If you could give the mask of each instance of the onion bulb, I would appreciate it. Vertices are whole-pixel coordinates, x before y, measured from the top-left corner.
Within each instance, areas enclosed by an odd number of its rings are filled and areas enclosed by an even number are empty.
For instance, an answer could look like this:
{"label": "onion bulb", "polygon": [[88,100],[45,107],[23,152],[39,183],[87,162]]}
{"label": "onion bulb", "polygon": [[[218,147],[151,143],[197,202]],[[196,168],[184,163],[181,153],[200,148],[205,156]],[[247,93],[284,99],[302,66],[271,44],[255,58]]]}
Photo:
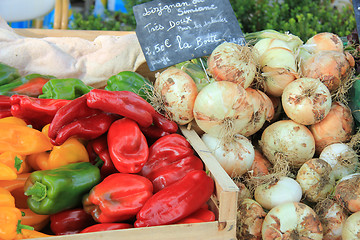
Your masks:
{"label": "onion bulb", "polygon": [[304,45],[300,48],[304,48],[311,54],[317,53],[321,51],[327,50],[331,50],[341,52],[343,52],[343,43],[339,36],[333,33],[327,32],[324,32],[316,34],[315,35],[308,39]]}
{"label": "onion bulb", "polygon": [[251,167],[254,160],[255,155],[254,148],[251,142],[245,137],[241,135],[237,134],[233,137],[232,141],[223,142],[221,138],[214,137],[209,134],[203,134],[201,138],[205,144],[215,157],[216,159],[228,174],[232,178],[238,177],[242,175],[248,171]]}
{"label": "onion bulb", "polygon": [[263,240],[286,239],[302,239],[321,240],[323,236],[322,230],[322,226],[319,219],[317,215],[312,208],[308,206],[303,203],[294,202],[290,202],[279,205],[270,210],[266,216],[263,223],[262,228],[262,236]]}
{"label": "onion bulb", "polygon": [[342,207],[333,200],[328,198],[318,203],[317,203],[314,209],[318,216],[323,227],[323,240],[342,240],[341,236],[344,224],[347,217],[347,213],[345,211],[343,207]]}
{"label": "onion bulb", "polygon": [[331,165],[325,161],[319,158],[313,158],[313,159],[306,161],[300,168],[297,173],[296,180],[299,183],[306,198],[308,200],[312,202],[318,202],[326,198],[333,190],[335,186],[335,178],[332,169]]}
{"label": "onion bulb", "polygon": [[343,228],[342,235],[342,240],[356,240],[360,239],[360,212],[356,212],[356,213],[351,214],[345,221]]}
{"label": "onion bulb", "polygon": [[288,161],[290,166],[299,168],[302,164],[313,157],[315,152],[315,142],[313,137],[311,133],[308,128],[301,124],[295,122],[291,120],[279,120],[266,127],[262,134],[259,144],[264,155],[271,163],[275,164],[280,159],[284,159]]}
{"label": "onion bulb", "polygon": [[256,187],[254,194],[254,199],[264,208],[269,210],[281,204],[289,202],[299,202],[302,197],[302,191],[301,187],[298,182],[293,179],[289,177],[281,177],[262,184]]}
{"label": "onion bulb", "polygon": [[334,196],[337,203],[351,212],[356,212],[360,211],[360,173],[353,173],[339,180],[335,187]]}
{"label": "onion bulb", "polygon": [[256,57],[252,50],[249,46],[243,46],[233,43],[228,42],[224,42],[216,47],[209,56],[208,61],[208,71],[211,76],[217,81],[228,81],[236,83],[240,85],[245,88],[249,87],[254,80],[257,70],[256,62]]}
{"label": "onion bulb", "polygon": [[353,148],[348,145],[344,143],[333,143],[324,148],[320,154],[319,157],[327,162],[331,165],[333,174],[334,174],[336,181],[350,174],[354,173],[359,165],[359,162],[357,154]]}
{"label": "onion bulb", "polygon": [[253,177],[264,176],[269,174],[272,167],[272,165],[263,155],[259,150],[255,149],[255,154],[254,161],[251,167],[251,176]]}
{"label": "onion bulb", "polygon": [[332,104],[331,95],[327,87],[320,80],[311,78],[300,78],[288,84],[285,88],[282,95],[282,105],[285,112],[288,117],[294,121],[304,125],[311,125],[316,123],[324,119],[329,112]]}
{"label": "onion bulb", "polygon": [[343,82],[347,80],[349,77],[355,64],[354,59],[350,53],[346,52],[344,53],[336,51],[330,51],[321,51],[310,56],[307,60],[300,62],[300,72],[302,77],[311,78],[317,78],[326,85],[331,93],[335,93]]}
{"label": "onion bulb", "polygon": [[349,141],[352,135],[354,126],[354,120],[351,111],[348,107],[343,104],[339,102],[333,102],[331,108],[329,112],[325,118],[319,122],[312,125],[309,128],[313,135],[315,140],[316,153],[320,154],[321,151],[328,145],[333,143],[344,142]]}
{"label": "onion bulb", "polygon": [[181,70],[174,67],[170,67],[157,75],[154,85],[155,96],[159,96],[160,106],[155,106],[164,108],[167,116],[174,121],[180,125],[184,125],[192,121],[194,117],[193,114],[193,110],[195,99],[198,93],[196,84],[193,80],[188,74]]}
{"label": "onion bulb", "polygon": [[263,209],[259,203],[252,199],[242,199],[238,205],[237,216],[237,229],[236,233],[237,235],[237,239],[256,240],[261,240],[261,229],[263,221],[266,215],[265,211]]}
{"label": "onion bulb", "polygon": [[223,137],[228,134],[231,135],[238,133],[248,124],[252,117],[252,108],[250,108],[247,99],[247,94],[244,88],[235,83],[227,81],[218,81],[211,83],[202,89],[196,97],[193,111],[195,120],[200,129],[209,134],[216,137]]}

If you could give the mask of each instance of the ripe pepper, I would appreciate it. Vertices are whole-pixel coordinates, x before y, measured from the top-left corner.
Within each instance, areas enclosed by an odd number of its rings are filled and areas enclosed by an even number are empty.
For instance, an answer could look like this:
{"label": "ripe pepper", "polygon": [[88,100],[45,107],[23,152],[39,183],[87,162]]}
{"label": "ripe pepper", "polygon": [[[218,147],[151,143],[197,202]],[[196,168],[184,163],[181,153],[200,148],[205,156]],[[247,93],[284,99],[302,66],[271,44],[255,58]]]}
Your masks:
{"label": "ripe pepper", "polygon": [[11,116],[8,117],[0,118],[0,124],[3,123],[9,123],[25,126],[27,126],[27,123],[22,119],[17,117]]}
{"label": "ripe pepper", "polygon": [[38,130],[25,126],[9,123],[0,123],[0,153],[8,151],[15,152],[21,155],[27,155],[35,153],[44,152],[52,149],[52,146],[47,137]]}
{"label": "ripe pepper", "polygon": [[194,155],[194,151],[186,138],[181,135],[175,133],[163,137],[157,140],[149,149],[149,155],[148,159],[141,170],[140,174],[151,180],[154,186],[154,192],[157,192],[167,186],[179,180],[185,176],[187,172],[197,169],[198,170],[202,170],[204,166],[200,158]]}
{"label": "ripe pepper", "polygon": [[63,99],[72,100],[77,98],[89,92],[93,87],[87,85],[79,79],[73,78],[70,78],[66,79],[52,79],[47,82],[43,87],[42,90],[42,94],[38,97],[40,98],[55,99]]}
{"label": "ripe pepper", "polygon": [[197,223],[202,222],[206,222],[215,221],[215,213],[210,210],[206,208],[200,208],[195,212],[175,223],[180,224]]}
{"label": "ripe pepper", "polygon": [[30,74],[24,77],[26,79],[22,84],[17,87],[16,87],[11,90],[11,94],[25,95],[33,97],[37,97],[42,94],[42,89],[45,83],[47,83],[50,79],[55,78],[51,76],[47,76],[39,74]]}
{"label": "ripe pepper", "polygon": [[115,167],[111,159],[110,154],[108,148],[107,139],[107,135],[105,134],[95,139],[89,141],[86,147],[89,157],[91,163],[95,165],[97,165],[99,161],[101,162],[100,171],[102,179],[103,179],[111,174],[118,172],[118,171]]}
{"label": "ripe pepper", "polygon": [[16,117],[20,118],[31,124],[35,129],[40,129],[47,124],[51,123],[51,122],[55,115],[58,110],[63,106],[70,102],[69,100],[55,99],[40,99],[23,95],[14,95],[10,97],[11,109],[11,114]]}
{"label": "ripe pepper", "polygon": [[133,228],[133,226],[131,224],[127,223],[100,223],[88,227],[82,230],[80,233],[86,233],[104,231],[108,231],[113,230],[124,229]]}
{"label": "ripe pepper", "polygon": [[151,86],[152,86],[151,82],[139,74],[135,72],[131,71],[123,71],[111,77],[107,80],[107,85],[104,90],[115,91],[129,91],[133,92],[137,94],[148,102],[150,102],[149,98],[149,94],[151,91]]}
{"label": "ripe pepper", "polygon": [[26,167],[25,157],[18,154],[14,152],[7,151],[0,154],[0,170],[2,174],[0,176],[0,180],[13,180],[17,178],[17,174],[19,174],[23,172],[23,171]]}
{"label": "ripe pepper", "polygon": [[99,89],[92,89],[87,95],[87,104],[90,108],[99,109],[109,113],[117,114],[121,116],[126,117],[135,121],[142,127],[149,127],[153,122],[153,114],[155,113],[155,109],[145,100],[138,95],[132,92],[128,91],[111,91]]}
{"label": "ripe pepper", "polygon": [[32,172],[25,184],[24,190],[25,195],[29,196],[27,202],[30,209],[34,212],[40,214],[54,214],[58,212],[76,207],[80,204],[83,196],[88,193],[92,187],[99,183],[100,179],[100,172],[97,167],[88,162],[83,162],[79,163],[75,163],[60,167],[56,169],[36,171]]}
{"label": "ripe pepper", "polygon": [[75,209],[70,209],[54,214],[50,216],[50,228],[53,233],[57,235],[64,235],[75,234],[92,225],[96,224],[96,223],[91,215],[86,212],[83,208],[73,208]]}
{"label": "ripe pepper", "polygon": [[22,225],[21,222],[22,213],[19,209],[15,207],[15,200],[9,191],[3,188],[0,188],[0,239],[5,240],[10,240],[15,239],[16,235],[21,233],[22,229],[26,228],[31,230],[34,228],[24,225]]}
{"label": "ripe pepper", "polygon": [[83,199],[83,207],[86,212],[90,213],[97,222],[104,223],[118,222],[120,221],[127,220],[135,216],[145,203],[152,195],[153,189],[152,183],[146,178],[140,175],[125,173],[115,173],[110,175],[97,185],[91,189],[90,193]]}
{"label": "ripe pepper", "polygon": [[138,213],[134,225],[136,227],[140,227],[155,226],[175,223],[195,212],[205,204],[212,195],[214,188],[214,182],[212,178],[207,175],[205,171],[201,170],[194,170],[187,173],[183,178],[154,194],[145,204]]}
{"label": "ripe pepper", "polygon": [[86,95],[85,95],[73,100],[58,110],[50,124],[49,128],[48,135],[53,145],[60,145],[64,143],[67,139],[71,137],[75,137],[87,140],[95,139],[105,133],[109,128],[111,124],[115,119],[115,115],[109,114],[100,110],[91,108],[87,106],[87,102]]}
{"label": "ripe pepper", "polygon": [[123,119],[116,120],[110,127],[107,135],[108,147],[111,159],[115,167],[119,172],[126,173],[138,173],[144,165],[148,158],[149,150],[147,142],[145,137],[141,131],[137,123],[131,119],[125,118],[121,118]]}
{"label": "ripe pepper", "polygon": [[10,96],[0,95],[0,119],[7,117],[12,116],[11,111]]}

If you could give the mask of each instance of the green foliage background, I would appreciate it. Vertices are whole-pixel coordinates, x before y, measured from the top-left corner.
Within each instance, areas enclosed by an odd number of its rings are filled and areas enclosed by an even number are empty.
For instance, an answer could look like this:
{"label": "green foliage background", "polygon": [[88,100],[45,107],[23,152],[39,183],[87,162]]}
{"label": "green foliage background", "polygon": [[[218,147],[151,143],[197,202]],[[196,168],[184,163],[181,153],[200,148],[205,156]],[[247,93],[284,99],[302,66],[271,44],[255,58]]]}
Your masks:
{"label": "green foliage background", "polygon": [[[356,29],[356,23],[354,13],[352,7],[341,9],[336,9],[331,6],[331,0],[229,0],[234,10],[235,14],[244,33],[256,32],[266,29],[272,29],[281,32],[289,32],[299,37],[304,41],[319,32],[331,32],[341,36],[347,36]],[[84,16],[78,13],[74,14],[74,20],[72,25],[72,29],[98,30],[119,30],[123,31],[134,30],[136,26],[136,22],[133,15],[132,6],[151,1],[152,0],[125,0],[128,13],[114,12],[106,12],[107,17],[103,19],[99,16]]]}

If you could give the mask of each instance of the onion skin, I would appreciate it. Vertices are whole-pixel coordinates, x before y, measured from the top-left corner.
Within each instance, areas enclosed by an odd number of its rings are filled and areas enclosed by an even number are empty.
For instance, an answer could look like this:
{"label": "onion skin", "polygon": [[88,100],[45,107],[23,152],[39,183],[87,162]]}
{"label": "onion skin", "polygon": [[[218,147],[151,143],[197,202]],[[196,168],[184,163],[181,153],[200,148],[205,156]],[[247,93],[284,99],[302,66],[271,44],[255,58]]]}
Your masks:
{"label": "onion skin", "polygon": [[323,232],[322,226],[318,217],[314,211],[308,206],[302,203],[295,202],[289,203],[282,204],[270,210],[266,216],[263,223],[262,230],[262,236],[263,240],[286,239],[301,239],[322,240],[323,236],[322,230]]}
{"label": "onion skin", "polygon": [[292,167],[298,168],[306,161],[313,158],[315,151],[315,142],[313,137],[311,133],[308,128],[301,124],[295,122],[291,120],[279,120],[266,127],[262,134],[259,144],[264,155],[272,164],[275,164],[278,159],[279,155],[287,160]]}
{"label": "onion skin", "polygon": [[317,79],[307,78],[300,78],[288,84],[285,88],[282,95],[282,105],[285,112],[288,117],[294,121],[304,125],[311,125],[321,121],[323,119],[324,119],[329,112],[332,104],[331,95],[327,87],[321,81]]}
{"label": "onion skin", "polygon": [[345,221],[345,222],[342,233],[342,240],[356,240],[360,239],[360,212],[356,212],[349,216]]}
{"label": "onion skin", "polygon": [[356,212],[360,211],[360,173],[355,173],[347,176],[341,179],[337,184],[335,188],[334,196],[337,203],[351,212]]}
{"label": "onion skin", "polygon": [[306,47],[311,54],[317,53],[321,51],[327,50],[331,50],[341,52],[343,52],[343,43],[339,36],[333,33],[327,32],[324,32],[316,34],[315,35],[308,39],[306,43],[305,42]]}
{"label": "onion skin", "polygon": [[238,84],[245,88],[249,87],[253,81],[255,77],[257,69],[256,66],[256,57],[252,51],[248,46],[241,46],[237,44],[228,42],[224,42],[215,48],[211,54],[208,59],[208,70],[209,74],[213,76],[216,81],[230,81]]}
{"label": "onion skin", "polygon": [[268,182],[264,184],[260,185],[255,189],[254,198],[262,207],[269,210],[281,204],[289,202],[299,202],[302,197],[302,191],[301,187],[298,182],[293,179],[289,177],[281,177],[273,181]]}
{"label": "onion skin", "polygon": [[155,90],[160,93],[167,116],[174,121],[180,125],[184,125],[192,121],[194,117],[193,114],[193,109],[195,100],[198,93],[196,85],[192,78],[188,74],[181,70],[174,67],[170,67],[159,74],[156,78],[154,85]]}
{"label": "onion skin", "polygon": [[333,143],[344,142],[349,141],[353,133],[354,127],[354,120],[351,111],[348,107],[343,104],[339,102],[333,102],[331,108],[329,112],[325,118],[319,122],[312,125],[309,128],[315,139],[316,153],[320,154],[323,149],[327,146]]}
{"label": "onion skin", "polygon": [[[250,121],[252,117],[252,110],[247,99],[247,94],[244,88],[235,83],[227,81],[217,81],[212,83],[211,83],[202,89],[197,96],[195,100],[193,112],[194,112],[194,117],[197,124],[204,132],[216,137],[221,137],[229,131],[236,133],[240,132]],[[232,125],[232,129],[228,129],[229,123]]]}
{"label": "onion skin", "polygon": [[326,198],[332,191],[335,186],[335,178],[332,169],[331,165],[325,161],[319,158],[314,158],[309,160],[302,165],[298,171],[297,175],[296,180],[300,185],[307,200],[314,202],[318,202]]}
{"label": "onion skin", "polygon": [[302,77],[311,78],[317,78],[326,85],[330,92],[333,93],[339,88],[343,81],[345,81],[350,75],[355,63],[354,59],[350,53],[346,52],[344,53],[336,51],[321,51],[312,55],[305,61],[300,63],[300,70]]}
{"label": "onion skin", "polygon": [[272,166],[272,165],[263,155],[259,150],[255,149],[255,154],[254,161],[251,167],[251,176],[255,177],[267,175],[269,174],[269,170]]}
{"label": "onion skin", "polygon": [[254,200],[250,199],[242,199],[239,203],[237,213],[237,239],[256,240],[261,240],[261,230],[262,224],[266,214],[261,205]]}

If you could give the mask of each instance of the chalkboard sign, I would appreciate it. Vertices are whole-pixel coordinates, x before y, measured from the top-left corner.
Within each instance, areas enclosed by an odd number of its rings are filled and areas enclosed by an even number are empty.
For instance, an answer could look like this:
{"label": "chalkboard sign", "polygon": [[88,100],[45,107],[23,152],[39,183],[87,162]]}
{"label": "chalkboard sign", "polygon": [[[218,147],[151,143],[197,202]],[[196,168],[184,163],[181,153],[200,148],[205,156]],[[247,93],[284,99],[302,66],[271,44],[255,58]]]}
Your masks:
{"label": "chalkboard sign", "polygon": [[150,2],[134,6],[134,14],[137,24],[136,33],[150,70],[153,71],[173,65],[177,63],[211,54],[212,50],[223,42],[232,42],[243,46],[246,42],[229,0],[156,0]]}
{"label": "chalkboard sign", "polygon": [[353,7],[355,15],[356,22],[357,28],[358,36],[360,36],[360,0],[353,0],[352,3],[353,3]]}

